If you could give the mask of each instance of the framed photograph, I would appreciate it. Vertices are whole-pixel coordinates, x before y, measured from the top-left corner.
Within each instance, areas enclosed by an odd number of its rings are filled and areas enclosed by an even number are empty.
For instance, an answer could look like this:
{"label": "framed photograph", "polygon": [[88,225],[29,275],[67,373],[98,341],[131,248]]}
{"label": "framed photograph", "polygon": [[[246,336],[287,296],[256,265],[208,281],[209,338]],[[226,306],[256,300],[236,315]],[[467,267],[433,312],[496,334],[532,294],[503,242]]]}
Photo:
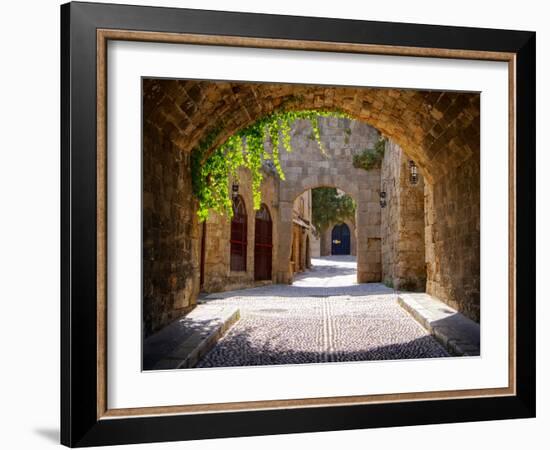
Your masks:
{"label": "framed photograph", "polygon": [[61,6],[62,340],[61,442],[72,447],[535,417],[535,37],[533,32],[85,3]]}

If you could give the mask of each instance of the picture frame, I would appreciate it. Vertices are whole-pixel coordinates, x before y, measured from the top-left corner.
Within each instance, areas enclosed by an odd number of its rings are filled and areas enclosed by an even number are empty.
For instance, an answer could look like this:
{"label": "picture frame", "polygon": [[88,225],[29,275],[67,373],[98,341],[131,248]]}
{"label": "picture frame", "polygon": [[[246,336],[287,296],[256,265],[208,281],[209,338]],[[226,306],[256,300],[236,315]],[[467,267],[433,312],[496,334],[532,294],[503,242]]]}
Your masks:
{"label": "picture frame", "polygon": [[[72,2],[61,6],[61,430],[61,444],[74,447],[322,431],[535,417],[535,374],[535,47],[536,35],[532,32],[319,18]],[[107,272],[106,185],[106,137],[109,131],[106,113],[106,45],[110,40],[278,49],[348,53],[357,53],[434,58],[503,61],[508,64],[509,76],[509,309],[509,386],[503,389],[373,395],[362,397],[327,397],[199,405],[179,405],[121,410],[109,409],[107,402],[107,327],[106,276]]]}

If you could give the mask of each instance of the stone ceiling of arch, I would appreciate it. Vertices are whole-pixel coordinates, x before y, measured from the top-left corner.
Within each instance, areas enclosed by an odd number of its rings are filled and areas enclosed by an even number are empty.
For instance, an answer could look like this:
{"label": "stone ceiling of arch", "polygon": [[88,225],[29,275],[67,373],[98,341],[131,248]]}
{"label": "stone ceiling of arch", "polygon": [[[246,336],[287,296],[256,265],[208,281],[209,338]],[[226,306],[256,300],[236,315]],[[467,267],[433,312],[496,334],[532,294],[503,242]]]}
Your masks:
{"label": "stone ceiling of arch", "polygon": [[471,157],[479,157],[479,94],[395,89],[334,87],[305,85],[197,81],[183,80],[144,80],[144,126],[154,127],[164,133],[184,151],[190,151],[216,126],[222,127],[218,143],[245,126],[281,107],[296,109],[339,109],[375,127],[402,147],[409,157],[415,160],[428,179],[432,181]]}

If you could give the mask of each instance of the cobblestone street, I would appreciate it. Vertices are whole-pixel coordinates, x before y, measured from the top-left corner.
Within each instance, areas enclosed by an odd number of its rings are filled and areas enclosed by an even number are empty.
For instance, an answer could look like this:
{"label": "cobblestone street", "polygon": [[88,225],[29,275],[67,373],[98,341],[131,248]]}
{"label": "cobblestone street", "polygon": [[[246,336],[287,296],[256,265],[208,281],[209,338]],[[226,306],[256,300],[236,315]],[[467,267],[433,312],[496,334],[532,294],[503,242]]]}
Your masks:
{"label": "cobblestone street", "polygon": [[209,304],[238,306],[242,317],[202,360],[198,363],[197,367],[211,367],[379,360],[426,358],[450,356],[435,339],[398,305],[394,291],[380,283],[356,284],[356,258],[348,256],[330,256],[311,260],[313,265],[311,270],[298,275],[293,285],[274,285],[237,291],[212,294],[201,300]]}

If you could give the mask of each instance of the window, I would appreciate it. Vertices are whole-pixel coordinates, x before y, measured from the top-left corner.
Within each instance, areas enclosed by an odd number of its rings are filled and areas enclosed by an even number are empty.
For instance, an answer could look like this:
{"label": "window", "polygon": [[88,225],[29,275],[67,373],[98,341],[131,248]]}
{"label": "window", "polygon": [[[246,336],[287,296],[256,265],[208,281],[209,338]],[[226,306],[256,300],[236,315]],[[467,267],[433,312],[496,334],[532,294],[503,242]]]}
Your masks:
{"label": "window", "polygon": [[247,216],[244,202],[241,196],[237,196],[233,202],[233,216],[231,222],[230,253],[230,271],[246,271],[247,247]]}

